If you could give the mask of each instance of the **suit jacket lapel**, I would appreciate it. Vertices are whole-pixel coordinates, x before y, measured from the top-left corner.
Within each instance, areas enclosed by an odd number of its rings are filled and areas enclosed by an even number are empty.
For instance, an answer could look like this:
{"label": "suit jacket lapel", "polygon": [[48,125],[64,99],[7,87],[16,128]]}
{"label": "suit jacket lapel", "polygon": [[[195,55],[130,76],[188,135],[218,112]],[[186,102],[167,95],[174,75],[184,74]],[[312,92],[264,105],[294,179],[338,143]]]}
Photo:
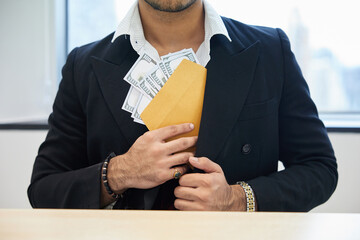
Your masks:
{"label": "suit jacket lapel", "polygon": [[122,38],[118,38],[118,40],[111,44],[107,50],[105,56],[101,58],[97,57],[92,57],[92,65],[105,100],[114,118],[121,130],[124,136],[128,140],[130,147],[135,140],[145,132],[148,129],[143,125],[133,122],[131,114],[121,109],[123,103],[127,95],[130,85],[123,80],[124,77],[137,59],[138,55],[132,48],[129,39]]}
{"label": "suit jacket lapel", "polygon": [[259,41],[246,48],[239,43],[230,43],[224,37],[216,36],[212,42],[211,59],[207,67],[208,71],[205,92],[201,123],[199,132],[199,136],[197,144],[196,156],[202,157],[203,156],[215,161],[232,129],[237,120],[246,99],[249,88],[253,79],[258,57],[259,45]]}
{"label": "suit jacket lapel", "polygon": [[[123,103],[127,95],[130,85],[123,80],[124,77],[137,59],[138,55],[132,48],[129,39],[119,37],[114,43],[110,44],[103,57],[92,57],[92,65],[101,90],[108,107],[124,136],[129,141],[129,147],[135,142],[138,137],[148,130],[146,126],[133,122],[131,114],[121,109]],[[126,208],[147,209],[151,209],[158,193],[159,187],[148,189],[149,190],[135,189],[129,189],[126,202],[129,205],[122,206]]]}

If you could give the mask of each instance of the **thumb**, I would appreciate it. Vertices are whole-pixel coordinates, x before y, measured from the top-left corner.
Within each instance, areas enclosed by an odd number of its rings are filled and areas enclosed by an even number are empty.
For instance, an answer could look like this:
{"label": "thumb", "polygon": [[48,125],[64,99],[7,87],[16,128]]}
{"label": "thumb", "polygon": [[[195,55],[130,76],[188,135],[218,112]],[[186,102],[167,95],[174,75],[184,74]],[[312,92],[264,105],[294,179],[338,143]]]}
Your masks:
{"label": "thumb", "polygon": [[202,170],[207,173],[214,173],[214,172],[218,173],[222,173],[222,170],[220,166],[214,162],[205,157],[198,158],[194,157],[190,157],[189,160],[190,164],[194,167]]}

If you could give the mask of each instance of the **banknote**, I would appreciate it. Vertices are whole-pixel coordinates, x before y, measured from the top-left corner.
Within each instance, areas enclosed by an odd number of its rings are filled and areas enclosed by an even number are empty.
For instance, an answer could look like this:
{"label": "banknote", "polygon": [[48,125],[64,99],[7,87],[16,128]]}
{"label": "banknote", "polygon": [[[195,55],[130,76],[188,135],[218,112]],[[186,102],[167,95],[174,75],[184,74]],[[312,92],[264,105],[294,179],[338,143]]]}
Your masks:
{"label": "banknote", "polygon": [[140,124],[145,125],[145,124],[142,120],[134,119],[133,121]]}
{"label": "banknote", "polygon": [[161,57],[161,61],[156,61],[147,54],[145,53],[140,56],[123,79],[131,85],[126,98],[123,104],[122,109],[131,113],[131,116],[136,123],[144,124],[140,116],[142,112],[161,89],[183,59],[187,59],[196,63],[200,63],[197,59],[196,55],[192,49],[183,49],[183,50],[165,55]]}
{"label": "banknote", "polygon": [[142,95],[140,91],[138,91],[135,87],[131,86],[129,90],[126,98],[123,104],[122,109],[131,113],[133,113],[135,107],[138,102],[140,96]]}
{"label": "banknote", "polygon": [[168,73],[164,64],[164,62],[159,62],[158,65],[163,74],[166,78],[167,80],[170,76],[169,73]]}
{"label": "banknote", "polygon": [[140,95],[140,96],[137,102],[135,108],[134,106],[134,110],[131,115],[131,116],[134,120],[135,122],[135,120],[140,121],[142,121],[140,115],[140,114],[137,110],[138,107],[142,98],[144,97],[144,95]]}
{"label": "banknote", "polygon": [[193,52],[192,49],[184,49],[178,52],[170,53],[161,57],[161,61],[158,65],[163,74],[166,78],[167,80],[171,75],[173,73],[169,73],[166,68],[165,63],[171,61],[172,59],[176,59],[178,57],[185,56],[185,55],[190,53]]}
{"label": "banknote", "polygon": [[146,78],[143,78],[139,86],[144,94],[152,99],[156,96],[155,95],[159,92],[160,88],[156,86],[152,79],[151,79],[147,76],[144,77]]}
{"label": "banknote", "polygon": [[156,86],[160,86],[160,88],[165,84],[168,78],[166,77],[159,67],[160,66],[157,66],[151,70],[148,74],[148,75],[151,79],[152,80],[158,85]]}
{"label": "banknote", "polygon": [[161,59],[163,62],[169,60],[169,59],[174,57],[178,55],[184,55],[188,53],[188,52],[192,50],[189,49],[184,49],[182,50],[177,52],[171,53],[168,54],[161,57]]}
{"label": "banknote", "polygon": [[124,78],[124,80],[131,84],[131,85],[140,89],[139,86],[143,78],[145,78],[146,74],[157,65],[157,62],[147,54],[143,53],[137,60],[129,71]]}
{"label": "banknote", "polygon": [[134,110],[134,111],[131,116],[134,120],[135,121],[139,123],[143,123],[140,116],[141,114],[147,106],[151,101],[152,100],[146,97],[147,96],[141,95],[139,99]]}
{"label": "banknote", "polygon": [[165,61],[163,61],[164,66],[169,76],[173,75],[172,74],[183,59],[187,59],[196,63],[200,63],[199,62],[197,59],[195,54],[192,49],[190,50],[185,52],[185,53],[177,55],[174,55],[174,57],[169,58]]}

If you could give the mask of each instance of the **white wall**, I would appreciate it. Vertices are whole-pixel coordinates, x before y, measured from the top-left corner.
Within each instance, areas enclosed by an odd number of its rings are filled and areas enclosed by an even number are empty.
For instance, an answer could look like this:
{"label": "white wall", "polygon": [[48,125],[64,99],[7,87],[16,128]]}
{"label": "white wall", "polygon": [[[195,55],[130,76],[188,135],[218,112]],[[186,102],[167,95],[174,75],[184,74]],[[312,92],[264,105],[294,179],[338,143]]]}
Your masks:
{"label": "white wall", "polygon": [[0,204],[0,208],[31,208],[28,200],[26,191],[29,184],[33,165],[35,157],[36,157],[38,148],[45,139],[46,131],[26,131],[0,130]]}
{"label": "white wall", "polygon": [[[40,143],[45,139],[46,131],[41,130],[25,131],[0,130],[0,183],[0,208],[30,208],[26,193],[27,188],[30,182],[32,167]],[[337,157],[339,168],[339,181],[338,186],[335,192],[328,202],[313,210],[315,212],[355,212],[360,213],[360,189],[358,185],[360,182],[360,134],[342,133],[331,133],[330,136]]]}

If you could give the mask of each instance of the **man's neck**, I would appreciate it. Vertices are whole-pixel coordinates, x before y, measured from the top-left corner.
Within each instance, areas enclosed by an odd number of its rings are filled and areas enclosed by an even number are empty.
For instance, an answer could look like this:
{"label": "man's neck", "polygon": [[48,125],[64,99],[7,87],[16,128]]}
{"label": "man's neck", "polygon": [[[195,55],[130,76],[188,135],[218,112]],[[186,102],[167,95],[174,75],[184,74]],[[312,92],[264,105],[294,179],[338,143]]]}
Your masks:
{"label": "man's neck", "polygon": [[201,0],[196,1],[195,3],[188,8],[180,12],[163,12],[154,9],[143,0],[139,0],[139,10],[144,31],[145,38],[156,48],[160,56],[164,55],[170,52],[175,52],[187,48],[192,48],[196,52],[199,47],[204,40],[205,31],[204,28],[204,21],[205,17],[203,5]]}

